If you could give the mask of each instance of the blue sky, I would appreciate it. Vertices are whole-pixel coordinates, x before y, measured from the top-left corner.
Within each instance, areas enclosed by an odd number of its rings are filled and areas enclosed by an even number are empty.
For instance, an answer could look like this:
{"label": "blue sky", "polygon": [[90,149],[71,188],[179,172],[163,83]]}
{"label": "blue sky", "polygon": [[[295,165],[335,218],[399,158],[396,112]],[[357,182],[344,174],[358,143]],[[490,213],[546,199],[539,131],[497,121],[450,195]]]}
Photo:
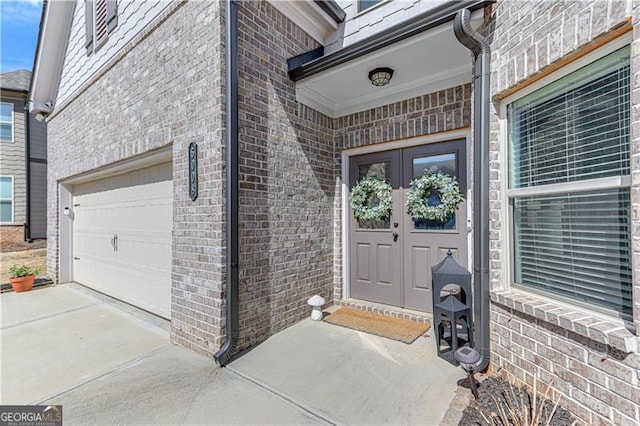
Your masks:
{"label": "blue sky", "polygon": [[0,0],[0,72],[5,72],[23,68],[31,70],[33,63],[33,58],[37,41],[42,4],[42,0]]}

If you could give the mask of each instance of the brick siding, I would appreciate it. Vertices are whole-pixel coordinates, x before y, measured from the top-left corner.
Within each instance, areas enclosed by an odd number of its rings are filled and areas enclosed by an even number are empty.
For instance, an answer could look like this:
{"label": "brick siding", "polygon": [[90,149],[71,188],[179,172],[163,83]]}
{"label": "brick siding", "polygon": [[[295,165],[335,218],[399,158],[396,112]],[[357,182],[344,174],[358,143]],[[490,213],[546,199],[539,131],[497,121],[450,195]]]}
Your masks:
{"label": "brick siding", "polygon": [[0,228],[0,240],[4,244],[8,243],[23,242],[24,240],[24,225],[2,225]]}
{"label": "brick siding", "polygon": [[[224,183],[223,156],[223,69],[221,42],[223,30],[218,2],[187,2],[168,7],[158,19],[132,42],[121,55],[114,58],[92,84],[52,118],[49,125],[48,157],[49,161],[48,192],[48,269],[51,277],[58,278],[58,181],[149,152],[169,144],[173,146],[174,219],[173,226],[172,299],[171,340],[195,351],[209,355],[220,346],[222,333],[223,233],[223,189]],[[193,203],[188,196],[187,186],[188,172],[187,147],[192,141],[199,145],[199,198]]]}
{"label": "brick siding", "polygon": [[[342,301],[342,211],[341,154],[342,150],[469,127],[471,119],[471,85],[460,86],[334,119],[295,102],[294,85],[287,76],[286,59],[317,47],[317,43],[267,2],[239,2],[240,134],[240,255],[241,347],[249,347],[310,314],[306,299],[317,292],[330,301]],[[174,208],[172,284],[172,341],[211,356],[224,339],[224,99],[223,2],[189,2],[169,8],[150,30],[137,38],[96,80],[50,122],[49,165],[49,270],[57,277],[58,242],[57,185],[60,180],[173,144]],[[491,322],[494,371],[532,384],[534,373],[544,384],[553,381],[556,394],[564,396],[563,403],[586,423],[629,424],[640,421],[638,407],[640,358],[637,351],[621,350],[618,344],[605,343],[526,312],[509,303],[493,301]],[[506,90],[617,25],[632,12],[638,34],[639,2],[604,0],[600,2],[499,2],[493,7],[492,95]],[[491,117],[491,184],[490,201],[491,279],[494,290],[502,288],[507,275],[503,269],[502,170],[500,122],[495,109]],[[632,167],[637,168],[640,145],[640,42],[637,35],[632,47],[633,110],[632,115]],[[187,145],[195,140],[199,144],[200,196],[194,203],[187,196]],[[640,235],[640,174],[633,173],[633,235]],[[636,328],[640,329],[640,287],[634,287]],[[634,238],[634,265],[640,265],[640,237]]]}
{"label": "brick siding", "polygon": [[[555,396],[562,396],[562,404],[586,424],[605,424],[628,425],[640,423],[640,388],[639,383],[640,357],[637,338],[618,325],[582,314],[545,303],[533,296],[508,295],[509,275],[504,269],[504,241],[502,215],[502,203],[506,200],[501,191],[504,175],[501,145],[507,138],[500,133],[498,103],[494,103],[491,119],[490,168],[490,248],[492,293],[491,324],[492,369],[503,376],[532,385],[536,376],[541,386],[551,383]],[[524,81],[624,22],[627,16],[634,15],[635,37],[632,49],[632,163],[633,186],[632,190],[634,250],[633,265],[640,265],[640,241],[637,236],[640,228],[638,164],[640,133],[639,94],[640,50],[638,16],[640,5],[629,1],[604,0],[595,2],[572,1],[518,2],[502,0],[492,7],[492,53],[491,96],[496,95]],[[640,289],[637,269],[634,273],[635,321],[636,329],[640,331]],[[504,295],[499,291],[504,288],[508,288]]]}
{"label": "brick siding", "polygon": [[295,102],[295,88],[287,73],[287,59],[317,47],[317,43],[269,3],[239,2],[238,14],[239,18],[240,152],[240,343],[242,347],[250,346],[309,315],[308,298],[317,293],[330,302],[333,282],[333,200],[334,194],[333,119]]}

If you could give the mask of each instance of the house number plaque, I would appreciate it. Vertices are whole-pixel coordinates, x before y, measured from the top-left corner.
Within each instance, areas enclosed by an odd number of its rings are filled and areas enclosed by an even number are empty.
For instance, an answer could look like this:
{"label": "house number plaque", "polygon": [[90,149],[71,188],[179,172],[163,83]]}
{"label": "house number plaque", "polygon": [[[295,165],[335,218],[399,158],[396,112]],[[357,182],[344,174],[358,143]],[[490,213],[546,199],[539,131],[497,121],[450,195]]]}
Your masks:
{"label": "house number plaque", "polygon": [[193,142],[189,145],[188,151],[189,155],[189,195],[192,201],[196,200],[198,196],[198,185],[197,162],[197,144]]}

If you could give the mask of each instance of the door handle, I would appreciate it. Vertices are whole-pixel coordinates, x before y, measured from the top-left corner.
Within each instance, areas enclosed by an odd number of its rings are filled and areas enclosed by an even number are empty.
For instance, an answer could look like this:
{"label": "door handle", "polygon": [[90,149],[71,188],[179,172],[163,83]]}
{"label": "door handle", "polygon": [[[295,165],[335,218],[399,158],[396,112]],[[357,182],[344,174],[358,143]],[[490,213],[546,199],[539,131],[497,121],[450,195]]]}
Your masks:
{"label": "door handle", "polygon": [[118,236],[116,233],[114,236],[115,245],[114,243],[114,249],[117,253],[118,249]]}
{"label": "door handle", "polygon": [[393,235],[394,242],[397,242],[398,238],[399,235],[397,235],[399,234],[394,232]]}

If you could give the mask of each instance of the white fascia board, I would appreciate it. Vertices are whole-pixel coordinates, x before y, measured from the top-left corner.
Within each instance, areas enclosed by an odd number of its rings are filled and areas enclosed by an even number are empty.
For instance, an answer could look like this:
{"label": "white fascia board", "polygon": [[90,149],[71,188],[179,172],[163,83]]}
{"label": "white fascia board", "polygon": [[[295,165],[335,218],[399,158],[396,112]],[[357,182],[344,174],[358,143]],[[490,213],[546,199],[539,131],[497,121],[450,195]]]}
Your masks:
{"label": "white fascia board", "polygon": [[41,31],[39,35],[38,49],[34,66],[29,101],[29,110],[33,113],[41,112],[48,114],[52,112],[59,84],[76,3],[75,1],[51,0],[46,2]]}
{"label": "white fascia board", "polygon": [[334,20],[330,17],[318,6],[311,0],[268,0],[274,7],[322,45],[326,45],[329,37],[337,30],[338,26]]}

